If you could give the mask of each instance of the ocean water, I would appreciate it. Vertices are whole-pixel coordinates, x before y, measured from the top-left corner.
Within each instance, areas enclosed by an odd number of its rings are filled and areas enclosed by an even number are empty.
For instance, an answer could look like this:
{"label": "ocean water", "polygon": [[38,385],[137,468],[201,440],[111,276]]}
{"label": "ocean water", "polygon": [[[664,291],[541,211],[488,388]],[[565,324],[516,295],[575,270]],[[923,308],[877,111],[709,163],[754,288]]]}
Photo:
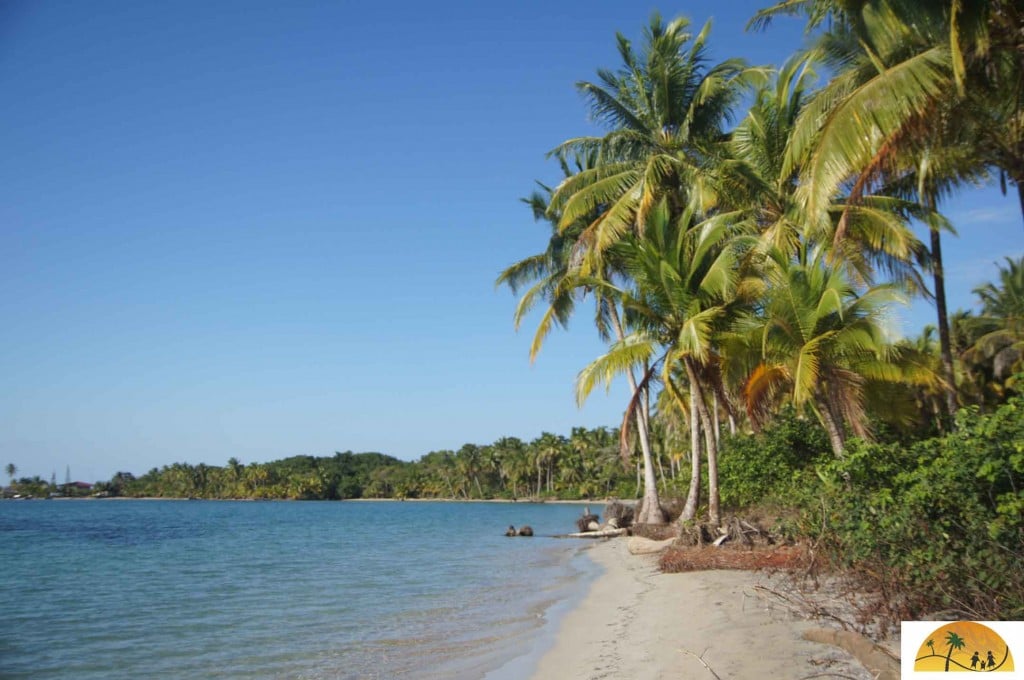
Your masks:
{"label": "ocean water", "polygon": [[[503,678],[524,673],[522,657],[540,644],[540,632],[567,599],[578,595],[595,573],[578,543],[548,536],[572,531],[581,506],[552,504],[389,502],[35,501],[0,501],[0,678],[22,678]],[[510,525],[530,524],[539,536],[507,539],[502,533]]]}

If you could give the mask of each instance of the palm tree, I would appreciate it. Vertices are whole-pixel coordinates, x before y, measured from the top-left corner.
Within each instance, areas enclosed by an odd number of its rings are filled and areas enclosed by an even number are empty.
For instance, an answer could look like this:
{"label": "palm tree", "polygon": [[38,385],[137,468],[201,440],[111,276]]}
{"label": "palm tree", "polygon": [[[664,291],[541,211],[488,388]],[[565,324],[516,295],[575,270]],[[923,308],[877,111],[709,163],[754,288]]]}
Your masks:
{"label": "palm tree", "polygon": [[922,259],[925,249],[909,227],[908,219],[932,217],[932,212],[909,200],[899,200],[890,196],[862,195],[853,203],[837,195],[830,196],[825,211],[827,218],[823,221],[808,213],[799,199],[801,160],[792,158],[797,122],[812,95],[811,87],[816,77],[810,59],[798,56],[792,58],[777,71],[764,70],[765,84],[757,90],[755,99],[748,113],[732,133],[729,146],[730,156],[722,160],[715,170],[717,191],[721,196],[718,218],[739,224],[761,237],[764,249],[774,247],[795,255],[803,242],[834,243],[837,230],[842,227],[845,236],[832,256],[846,267],[850,276],[859,281],[872,282],[879,269],[914,292],[923,288],[913,265]]}
{"label": "palm tree", "polygon": [[893,361],[896,350],[886,342],[880,322],[888,304],[901,298],[893,285],[874,286],[859,294],[835,265],[828,264],[823,250],[817,249],[795,262],[777,250],[771,251],[766,273],[771,285],[763,309],[740,320],[734,332],[754,339],[762,347],[762,363],[751,372],[744,387],[744,398],[751,421],[761,422],[777,397],[787,392],[797,408],[811,407],[826,430],[835,455],[841,458],[845,449],[845,422],[857,436],[869,436],[864,408],[864,386],[867,379],[896,380],[905,378]]}
{"label": "palm tree", "polygon": [[638,55],[624,35],[616,34],[622,65],[618,71],[599,69],[597,83],[583,81],[576,86],[589,101],[594,120],[610,129],[605,135],[569,139],[551,153],[560,157],[582,154],[596,154],[596,166],[580,171],[561,183],[552,197],[551,209],[560,214],[559,227],[565,230],[586,216],[589,225],[580,238],[592,255],[599,254],[631,232],[642,232],[649,212],[664,198],[675,215],[688,205],[704,207],[714,201],[707,193],[701,168],[720,151],[725,126],[739,97],[745,63],[736,59],[709,66],[706,45],[711,23],[707,23],[695,37],[687,31],[690,21],[679,17],[666,25],[656,12],[644,32],[644,47]]}
{"label": "palm tree", "polygon": [[949,648],[946,658],[944,672],[949,672],[950,661],[953,651],[962,649],[965,645],[965,640],[955,633],[951,631],[947,633],[946,644]]}
{"label": "palm tree", "polygon": [[564,437],[550,433],[544,432],[529,445],[532,450],[537,477],[536,495],[540,497],[544,485],[545,475],[547,480],[547,489],[550,494],[552,490],[552,470],[559,458],[566,443]]}
{"label": "palm tree", "polygon": [[978,336],[967,355],[979,356],[991,361],[993,377],[998,381],[1004,381],[1023,369],[1024,351],[1024,256],[1015,260],[1007,257],[1005,267],[998,266],[999,283],[987,283],[974,289],[982,305],[982,315],[972,320]]}
{"label": "palm tree", "polygon": [[14,475],[15,476],[17,472],[17,467],[12,463],[8,463],[5,468],[5,470],[9,477],[9,485],[13,486]]}
{"label": "palm tree", "polygon": [[[515,322],[517,330],[523,318],[541,300],[548,301],[548,307],[541,319],[531,345],[530,356],[533,361],[553,325],[566,326],[575,307],[576,299],[589,292],[595,300],[595,323],[602,339],[608,342],[613,335],[621,341],[625,334],[617,303],[601,293],[601,288],[581,283],[580,272],[583,245],[580,239],[586,225],[582,218],[567,228],[559,228],[560,214],[550,207],[550,189],[540,184],[545,193],[535,192],[525,202],[532,207],[535,219],[546,218],[551,224],[552,232],[545,252],[527,258],[510,266],[499,275],[497,285],[506,284],[516,293],[522,286],[532,283],[523,295],[515,311]],[[637,399],[641,392],[633,370],[625,372],[634,402],[628,414],[635,418],[638,437],[645,462],[650,460],[649,412],[646,399]],[[598,277],[609,280],[621,274],[620,267],[613,257],[604,257],[600,271],[591,271],[590,278]],[[652,523],[664,523],[655,489],[650,497],[645,496],[645,508],[655,508],[648,516]],[[576,171],[582,172],[593,165],[593,155],[575,158]],[[560,158],[563,173],[570,175],[569,165],[564,158]]]}
{"label": "palm tree", "polygon": [[[828,22],[829,30],[819,36],[815,50],[829,61],[836,73],[802,117],[796,155],[813,148],[805,182],[810,210],[821,209],[842,183],[859,175],[862,181],[879,167],[879,161],[934,135],[937,120],[955,106],[959,117],[975,117],[986,126],[988,135],[1001,135],[1003,144],[986,143],[984,134],[973,139],[975,166],[997,165],[1015,182],[1024,177],[1016,171],[1021,159],[1020,146],[1012,141],[1020,133],[1022,59],[1021,10],[1012,2],[997,0],[950,0],[939,2],[912,2],[903,0],[789,0],[757,13],[751,25],[763,25],[778,13],[807,15],[809,30]],[[1013,151],[999,163],[995,146]],[[998,115],[996,101],[1008,101],[1004,113]]]}
{"label": "palm tree", "polygon": [[[854,180],[855,196],[875,180],[885,183],[909,170],[917,179],[919,199],[932,208],[936,198],[962,182],[984,175],[990,167],[998,168],[1004,191],[1007,176],[1016,186],[1024,215],[1024,64],[1024,34],[1020,29],[1024,15],[1018,3],[1001,0],[950,0],[946,2],[789,0],[759,13],[752,23],[762,25],[778,13],[805,14],[811,29],[829,20],[831,28],[819,39],[818,52],[828,56],[837,74],[802,117],[796,150],[808,149],[811,159],[805,166],[802,182],[803,198],[811,211],[819,210],[841,184]],[[956,407],[952,353],[944,284],[940,232],[930,223],[935,302],[946,389],[946,411],[951,416]]]}
{"label": "palm tree", "polygon": [[[705,435],[709,466],[709,519],[714,525],[720,521],[717,481],[717,444],[714,440],[712,418],[705,401],[706,381],[702,379],[704,368],[712,362],[714,332],[721,325],[736,288],[738,263],[736,246],[740,243],[721,222],[710,221],[694,226],[689,210],[678,219],[670,219],[667,201],[662,201],[650,214],[643,238],[634,237],[620,243],[615,252],[624,263],[633,285],[628,289],[616,287],[604,281],[594,284],[621,298],[632,332],[580,372],[577,385],[577,400],[583,402],[598,382],[608,383],[618,374],[637,365],[646,367],[640,384],[645,388],[656,378],[671,389],[673,369],[682,368],[689,382],[691,399],[695,404]],[[645,494],[656,485],[653,469],[645,457]]]}

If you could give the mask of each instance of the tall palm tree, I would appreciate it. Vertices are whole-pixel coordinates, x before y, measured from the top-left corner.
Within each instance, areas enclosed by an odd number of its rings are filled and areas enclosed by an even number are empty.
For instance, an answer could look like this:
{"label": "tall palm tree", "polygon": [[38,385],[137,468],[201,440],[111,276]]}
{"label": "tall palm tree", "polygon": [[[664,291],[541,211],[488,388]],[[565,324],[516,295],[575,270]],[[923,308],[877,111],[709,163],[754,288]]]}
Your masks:
{"label": "tall palm tree", "polygon": [[[616,301],[605,296],[600,288],[581,282],[581,256],[584,251],[581,236],[587,227],[583,218],[566,228],[558,227],[562,216],[550,206],[550,189],[541,184],[542,192],[534,192],[525,202],[532,207],[535,219],[548,219],[552,230],[546,252],[529,257],[510,266],[500,274],[496,284],[507,284],[515,293],[523,286],[531,284],[520,300],[514,316],[517,330],[524,316],[542,300],[548,303],[533,339],[530,352],[531,360],[535,358],[553,325],[566,326],[579,298],[590,292],[595,302],[595,323],[602,339],[609,342],[612,336],[621,341],[625,332]],[[631,369],[625,373],[632,397],[631,408],[626,414],[636,419],[636,428],[645,466],[650,460],[649,412],[646,399],[638,399],[641,390]],[[589,278],[599,277],[608,280],[621,275],[621,268],[614,257],[604,257],[599,270],[591,270]],[[656,508],[646,514],[651,523],[664,523],[656,488],[645,495],[644,508]],[[592,155],[578,157],[573,161],[578,172],[583,172],[594,164]],[[569,162],[560,157],[562,169],[567,176],[571,174]]]}
{"label": "tall palm tree", "polygon": [[513,437],[502,437],[492,445],[493,454],[503,488],[507,491],[510,483],[513,497],[518,497],[518,484],[522,477],[519,471],[522,466],[520,460],[523,456],[525,445],[520,439]]}
{"label": "tall palm tree", "polygon": [[664,198],[676,214],[688,205],[703,207],[712,203],[701,169],[720,152],[725,128],[740,97],[745,64],[737,59],[709,65],[706,46],[710,22],[695,36],[688,32],[689,20],[680,17],[666,24],[656,12],[644,31],[644,45],[638,55],[624,35],[616,34],[622,65],[617,71],[599,69],[597,82],[580,82],[576,86],[589,101],[594,120],[608,128],[607,134],[569,139],[551,153],[555,155],[596,154],[596,166],[578,172],[561,183],[552,197],[551,208],[559,213],[562,230],[587,216],[590,224],[580,237],[592,255],[599,254],[631,232],[642,232],[649,212]]}
{"label": "tall palm tree", "polygon": [[[598,382],[608,383],[618,374],[637,365],[646,367],[641,384],[645,386],[658,379],[668,388],[672,385],[671,371],[681,367],[689,381],[691,398],[695,405],[704,430],[709,466],[709,519],[714,525],[720,521],[717,472],[717,444],[714,440],[712,418],[704,396],[707,388],[702,369],[712,362],[715,331],[721,326],[737,287],[738,271],[737,240],[724,224],[712,221],[694,225],[692,215],[688,210],[678,219],[671,219],[667,201],[663,201],[651,211],[643,238],[633,237],[615,247],[630,276],[631,288],[620,288],[606,282],[594,282],[610,293],[620,297],[633,330],[606,353],[581,371],[577,384],[577,398],[584,401]],[[652,466],[648,465],[649,474],[645,474],[645,489],[656,484]]]}
{"label": "tall palm tree", "polygon": [[9,477],[10,485],[13,485],[14,476],[16,475],[17,471],[17,467],[12,463],[8,463],[5,468],[5,470]]}

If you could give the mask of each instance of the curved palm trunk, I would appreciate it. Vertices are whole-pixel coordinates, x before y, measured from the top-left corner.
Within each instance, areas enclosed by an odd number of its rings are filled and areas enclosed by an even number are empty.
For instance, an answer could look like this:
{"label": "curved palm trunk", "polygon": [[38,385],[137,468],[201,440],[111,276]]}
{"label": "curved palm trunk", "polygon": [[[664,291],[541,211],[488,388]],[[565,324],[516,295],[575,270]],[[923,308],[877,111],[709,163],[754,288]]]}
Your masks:
{"label": "curved palm trunk", "polygon": [[643,457],[644,494],[643,511],[638,521],[645,524],[662,524],[666,522],[664,514],[661,509],[653,463],[646,419],[642,415],[642,409],[638,404],[637,411],[637,421],[639,438]]}
{"label": "curved palm trunk", "polygon": [[719,491],[718,487],[717,448],[713,432],[713,423],[703,395],[702,386],[692,360],[690,357],[685,357],[684,363],[691,386],[691,399],[696,402],[697,408],[704,431],[707,450],[708,468],[709,523],[718,526],[721,521]]}
{"label": "curved palm trunk", "polygon": [[[640,523],[655,524],[664,524],[666,520],[661,508],[653,466],[650,443],[647,415],[643,405],[647,402],[646,398],[636,402],[635,415],[639,440],[643,457],[643,475],[644,481],[643,514],[636,520]],[[624,337],[624,332],[615,305],[604,303],[617,338],[621,341]],[[631,370],[626,372],[628,382],[633,394],[637,395],[638,385]]]}
{"label": "curved palm trunk", "polygon": [[701,456],[701,437],[700,418],[697,409],[696,401],[691,395],[690,405],[691,463],[691,478],[684,508],[680,517],[681,522],[695,519],[700,500],[700,490],[701,480],[700,476]]}

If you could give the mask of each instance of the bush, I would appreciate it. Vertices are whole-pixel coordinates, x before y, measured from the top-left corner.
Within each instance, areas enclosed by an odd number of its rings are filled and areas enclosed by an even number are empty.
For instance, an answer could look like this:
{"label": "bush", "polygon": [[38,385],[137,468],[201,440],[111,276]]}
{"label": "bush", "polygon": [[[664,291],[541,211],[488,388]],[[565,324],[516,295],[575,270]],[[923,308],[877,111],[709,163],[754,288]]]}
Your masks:
{"label": "bush", "polygon": [[812,465],[831,457],[830,448],[826,434],[816,422],[797,417],[792,408],[784,410],[761,434],[726,437],[723,441],[719,464],[719,475],[721,502],[724,507],[736,509],[779,499],[789,499],[793,489],[803,477],[801,473]]}
{"label": "bush", "polygon": [[940,609],[954,609],[977,619],[1024,618],[1024,400],[1016,397],[988,416],[966,408],[958,414],[956,431],[945,437],[925,440],[906,448],[852,441],[846,457],[821,466],[816,492],[803,494],[801,530],[817,540],[837,563],[852,569],[886,597],[892,618],[909,618]]}

